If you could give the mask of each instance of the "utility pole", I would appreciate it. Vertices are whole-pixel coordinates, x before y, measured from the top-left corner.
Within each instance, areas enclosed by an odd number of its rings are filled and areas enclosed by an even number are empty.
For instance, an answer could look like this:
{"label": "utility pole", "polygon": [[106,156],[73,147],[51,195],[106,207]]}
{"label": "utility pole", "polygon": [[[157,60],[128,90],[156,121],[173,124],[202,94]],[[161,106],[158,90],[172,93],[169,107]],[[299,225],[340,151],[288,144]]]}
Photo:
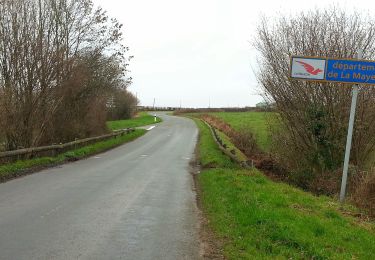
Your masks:
{"label": "utility pole", "polygon": [[153,104],[153,111],[155,111],[155,99],[154,97]]}

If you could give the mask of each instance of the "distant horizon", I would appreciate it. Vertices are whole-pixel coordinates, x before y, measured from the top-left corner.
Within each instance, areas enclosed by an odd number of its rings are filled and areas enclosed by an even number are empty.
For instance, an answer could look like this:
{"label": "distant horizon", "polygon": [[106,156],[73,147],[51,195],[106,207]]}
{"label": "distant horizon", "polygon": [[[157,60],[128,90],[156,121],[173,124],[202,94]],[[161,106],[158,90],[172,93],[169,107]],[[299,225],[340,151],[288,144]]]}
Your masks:
{"label": "distant horizon", "polygon": [[130,48],[129,55],[134,56],[129,65],[130,72],[128,76],[132,77],[133,83],[128,90],[138,97],[142,105],[152,105],[155,97],[157,105],[168,107],[179,107],[181,102],[183,106],[194,107],[231,107],[254,106],[258,103],[263,101],[262,92],[255,75],[259,68],[258,59],[260,55],[252,44],[256,36],[256,29],[263,14],[271,21],[278,18],[280,14],[291,15],[317,8],[329,8],[334,6],[350,12],[356,10],[362,13],[367,13],[375,8],[375,2],[371,1],[359,0],[355,2],[344,0],[340,2],[321,0],[303,2],[292,0],[281,2],[274,0],[267,0],[254,2],[243,0],[221,1],[211,0],[201,1],[197,0],[185,1],[163,0],[156,1],[146,0],[131,1],[127,0],[93,0],[96,7],[100,6],[107,11],[109,16],[117,19],[123,24],[124,44]]}
{"label": "distant horizon", "polygon": [[[224,106],[218,107],[191,107],[167,106],[156,106],[155,104],[155,108],[165,108],[190,109],[241,109],[252,108],[256,108],[256,105],[260,104],[265,102],[258,102],[258,103],[254,105],[252,106],[234,106],[228,107]],[[151,108],[154,106],[150,105],[151,106],[145,105],[137,105],[137,107],[147,108]]]}
{"label": "distant horizon", "polygon": [[[246,108],[255,107],[257,104],[262,103],[267,101],[262,100],[264,101],[260,101],[253,105],[237,106],[209,106],[211,107],[205,106],[206,107],[202,106],[201,107],[197,106],[193,106],[189,107],[185,106],[181,106],[181,109],[182,108],[204,109],[208,109],[223,108]],[[155,105],[155,107],[159,107],[161,108],[166,107],[179,108],[180,106],[176,106],[160,105]],[[153,107],[153,105],[148,105],[138,104],[139,107]]]}

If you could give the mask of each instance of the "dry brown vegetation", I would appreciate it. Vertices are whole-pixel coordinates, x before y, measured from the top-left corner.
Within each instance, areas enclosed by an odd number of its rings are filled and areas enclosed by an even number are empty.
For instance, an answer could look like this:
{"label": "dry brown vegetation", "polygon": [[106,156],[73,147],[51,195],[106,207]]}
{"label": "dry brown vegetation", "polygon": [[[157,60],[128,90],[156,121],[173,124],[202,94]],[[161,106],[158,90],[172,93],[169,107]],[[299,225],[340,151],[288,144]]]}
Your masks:
{"label": "dry brown vegetation", "polygon": [[[265,19],[260,24],[255,44],[261,55],[260,62],[259,81],[268,99],[276,104],[276,108],[279,113],[278,121],[272,132],[273,142],[272,151],[280,164],[290,172],[290,176],[296,183],[305,188],[320,193],[326,193],[331,194],[337,191],[340,183],[341,170],[346,140],[347,127],[351,100],[351,85],[299,81],[289,80],[289,64],[291,55],[339,57],[355,57],[357,51],[362,48],[365,59],[375,60],[375,21],[369,17],[364,17],[358,13],[348,14],[336,8],[327,10],[318,10],[302,13],[293,17],[282,17],[275,22]],[[353,181],[360,179],[361,172],[368,171],[374,165],[375,131],[375,91],[373,87],[361,87],[358,103],[351,159],[351,170],[352,194],[357,196],[365,196],[369,201],[375,199],[373,174],[364,181]]]}
{"label": "dry brown vegetation", "polygon": [[199,116],[199,117],[215,128],[226,134],[232,141],[235,146],[243,152],[246,156],[251,157],[261,152],[257,146],[255,138],[252,132],[247,129],[243,129],[237,130],[233,129],[230,125],[217,117],[209,114],[203,114]]}
{"label": "dry brown vegetation", "polygon": [[[108,99],[120,90],[125,91],[129,83],[125,77],[128,58],[127,54],[128,48],[121,44],[122,36],[121,30],[122,25],[115,20],[110,18],[102,9],[94,9],[93,5],[91,0],[0,0],[0,142],[4,142],[5,148],[9,150],[25,147],[64,142],[105,132],[105,124],[108,106]],[[132,102],[137,99],[133,96]]]}
{"label": "dry brown vegetation", "polygon": [[134,96],[133,94],[125,90],[121,89],[117,90],[111,99],[110,100],[111,103],[108,115],[108,119],[110,120],[114,120],[127,119],[132,117],[135,115],[138,102],[138,101]]}

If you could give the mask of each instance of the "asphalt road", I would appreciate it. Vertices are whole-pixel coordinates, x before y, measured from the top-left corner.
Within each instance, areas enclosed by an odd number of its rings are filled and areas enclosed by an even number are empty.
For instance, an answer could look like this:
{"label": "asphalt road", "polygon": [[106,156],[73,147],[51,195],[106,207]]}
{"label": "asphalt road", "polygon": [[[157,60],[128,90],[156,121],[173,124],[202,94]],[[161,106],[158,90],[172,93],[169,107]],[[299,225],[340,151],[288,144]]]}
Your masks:
{"label": "asphalt road", "polygon": [[199,224],[192,178],[189,172],[189,162],[193,155],[198,131],[194,123],[188,119],[169,116],[162,114],[163,122],[139,139],[115,149],[88,159],[64,165],[0,184],[0,259],[137,259],[199,259],[200,244],[198,232]]}

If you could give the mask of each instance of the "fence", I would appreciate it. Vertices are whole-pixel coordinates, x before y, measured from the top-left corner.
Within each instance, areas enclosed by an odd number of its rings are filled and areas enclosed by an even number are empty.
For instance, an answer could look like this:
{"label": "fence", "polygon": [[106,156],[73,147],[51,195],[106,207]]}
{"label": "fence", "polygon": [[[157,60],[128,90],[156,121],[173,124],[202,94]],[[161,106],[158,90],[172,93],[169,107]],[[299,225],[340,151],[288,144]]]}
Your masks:
{"label": "fence", "polygon": [[112,133],[100,136],[83,139],[73,141],[68,143],[62,144],[39,147],[35,147],[16,150],[3,152],[0,152],[0,163],[7,163],[17,161],[17,160],[28,159],[47,156],[52,157],[70,150],[79,148],[96,142],[106,140],[115,137],[119,136],[123,136],[124,134],[128,134],[135,131],[132,127],[127,129],[117,130]]}

